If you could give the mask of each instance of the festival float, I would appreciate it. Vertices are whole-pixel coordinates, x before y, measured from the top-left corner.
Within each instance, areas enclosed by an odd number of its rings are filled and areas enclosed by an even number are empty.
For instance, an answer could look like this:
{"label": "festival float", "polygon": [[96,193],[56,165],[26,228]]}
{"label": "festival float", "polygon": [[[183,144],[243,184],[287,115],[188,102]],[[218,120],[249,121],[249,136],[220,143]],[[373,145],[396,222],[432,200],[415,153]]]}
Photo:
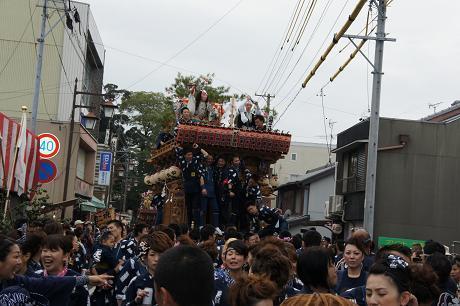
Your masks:
{"label": "festival float", "polygon": [[[195,143],[210,154],[214,156],[225,156],[227,161],[237,154],[244,162],[245,167],[260,177],[259,184],[262,195],[262,201],[269,205],[273,198],[273,192],[277,186],[277,176],[270,171],[270,166],[287,154],[290,146],[291,135],[283,132],[266,130],[262,131],[236,128],[232,126],[227,127],[206,123],[185,123],[178,125],[175,138],[167,142],[158,149],[153,150],[149,162],[154,165],[157,171],[145,177],[144,181],[150,190],[142,195],[142,202],[138,214],[138,220],[152,224],[156,217],[156,209],[154,204],[154,196],[161,194],[165,200],[163,211],[163,224],[177,223],[176,224],[186,223],[186,211],[181,170],[177,167],[175,149],[176,144],[183,147],[191,146]],[[230,123],[234,116],[230,115]]]}

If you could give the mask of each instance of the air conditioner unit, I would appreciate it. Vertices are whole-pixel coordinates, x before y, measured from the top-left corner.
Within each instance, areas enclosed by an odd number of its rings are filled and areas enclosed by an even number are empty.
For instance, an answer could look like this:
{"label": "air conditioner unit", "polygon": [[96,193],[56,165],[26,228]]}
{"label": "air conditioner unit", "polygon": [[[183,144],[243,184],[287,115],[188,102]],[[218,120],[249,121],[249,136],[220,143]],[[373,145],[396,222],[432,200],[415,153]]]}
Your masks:
{"label": "air conditioner unit", "polygon": [[331,213],[343,211],[343,196],[341,195],[334,195],[329,197],[328,213],[330,214]]}

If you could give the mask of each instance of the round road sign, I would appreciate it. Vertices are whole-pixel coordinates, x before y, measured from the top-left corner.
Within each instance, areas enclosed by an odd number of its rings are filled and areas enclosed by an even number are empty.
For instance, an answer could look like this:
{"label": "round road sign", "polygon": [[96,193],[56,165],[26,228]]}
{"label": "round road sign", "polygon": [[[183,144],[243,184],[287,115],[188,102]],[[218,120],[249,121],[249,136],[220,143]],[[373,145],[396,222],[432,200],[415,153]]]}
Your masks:
{"label": "round road sign", "polygon": [[39,140],[39,153],[41,158],[51,158],[57,155],[60,149],[60,143],[57,137],[54,135],[50,133],[43,133],[38,136]]}
{"label": "round road sign", "polygon": [[39,162],[38,179],[40,183],[47,183],[52,181],[56,178],[57,172],[57,168],[55,164],[50,160],[46,159],[41,159]]}

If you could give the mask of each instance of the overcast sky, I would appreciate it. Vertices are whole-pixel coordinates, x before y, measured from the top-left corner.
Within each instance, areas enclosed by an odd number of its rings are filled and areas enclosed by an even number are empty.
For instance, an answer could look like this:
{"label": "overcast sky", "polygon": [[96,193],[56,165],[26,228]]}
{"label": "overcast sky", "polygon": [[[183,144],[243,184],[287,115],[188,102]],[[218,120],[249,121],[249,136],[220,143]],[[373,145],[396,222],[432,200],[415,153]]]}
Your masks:
{"label": "overcast sky", "polygon": [[[104,82],[114,83],[130,90],[161,91],[172,83],[177,72],[194,75],[216,73],[216,84],[230,86],[232,92],[253,94],[264,89],[266,72],[279,47],[298,0],[195,0],[191,1],[163,0],[150,1],[90,0],[91,9],[107,51]],[[460,38],[458,34],[458,16],[460,1],[440,0],[435,2],[424,0],[420,1],[394,0],[387,11],[386,32],[398,41],[385,43],[381,108],[381,116],[414,119],[418,119],[432,113],[427,104],[443,102],[437,109],[447,108],[454,100],[460,99]],[[286,58],[276,77],[268,91],[277,95],[272,102],[279,113],[283,112],[300,86],[302,81],[332,39],[332,35],[340,29],[358,0],[319,0],[299,44]],[[317,95],[320,89],[349,56],[354,47],[343,38],[334,49],[308,85],[297,97],[277,124],[276,128],[292,132],[295,141],[325,142],[321,98]],[[359,53],[338,78],[324,89],[325,118],[335,122],[333,134],[337,133],[357,123],[360,117],[366,116],[372,88],[371,68]],[[362,30],[366,22],[368,7],[367,5],[347,33],[356,34]],[[361,49],[373,59],[374,47],[372,43]],[[160,69],[158,63],[170,60]],[[279,64],[286,53],[281,53]],[[348,44],[347,48],[340,52]]]}

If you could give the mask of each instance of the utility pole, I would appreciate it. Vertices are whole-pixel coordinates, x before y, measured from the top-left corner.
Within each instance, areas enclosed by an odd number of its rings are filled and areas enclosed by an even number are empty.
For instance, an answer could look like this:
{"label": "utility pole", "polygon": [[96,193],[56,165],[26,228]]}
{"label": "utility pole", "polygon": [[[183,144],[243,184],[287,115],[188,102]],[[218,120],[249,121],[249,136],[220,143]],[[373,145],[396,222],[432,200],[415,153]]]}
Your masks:
{"label": "utility pole", "polygon": [[255,93],[255,96],[264,98],[266,101],[267,108],[268,112],[267,110],[268,115],[266,116],[270,116],[270,109],[271,111],[270,104],[271,98],[275,98],[275,95],[265,94],[259,94]]}
{"label": "utility pole", "polygon": [[379,118],[381,91],[383,56],[385,37],[386,7],[386,0],[371,0],[371,4],[374,3],[377,5],[377,10],[378,14],[374,62],[373,81],[372,99],[370,119],[367,168],[366,175],[366,184],[364,210],[364,227],[373,238],[374,234],[374,224],[375,204],[376,182],[377,160],[379,136]]}
{"label": "utility pole", "polygon": [[259,94],[255,93],[255,96],[264,98],[265,102],[266,100],[267,112],[267,130],[271,130],[271,129],[273,118],[270,114],[271,108],[270,109],[270,104],[271,98],[275,98],[275,95],[265,94]]}
{"label": "utility pole", "polygon": [[40,36],[37,40],[39,44],[38,46],[38,50],[36,66],[36,71],[34,93],[32,107],[31,129],[33,133],[36,133],[36,127],[38,111],[39,93],[40,93],[41,79],[42,70],[43,56],[45,36],[46,25],[47,15],[47,1],[49,0],[44,0],[41,24]]}

